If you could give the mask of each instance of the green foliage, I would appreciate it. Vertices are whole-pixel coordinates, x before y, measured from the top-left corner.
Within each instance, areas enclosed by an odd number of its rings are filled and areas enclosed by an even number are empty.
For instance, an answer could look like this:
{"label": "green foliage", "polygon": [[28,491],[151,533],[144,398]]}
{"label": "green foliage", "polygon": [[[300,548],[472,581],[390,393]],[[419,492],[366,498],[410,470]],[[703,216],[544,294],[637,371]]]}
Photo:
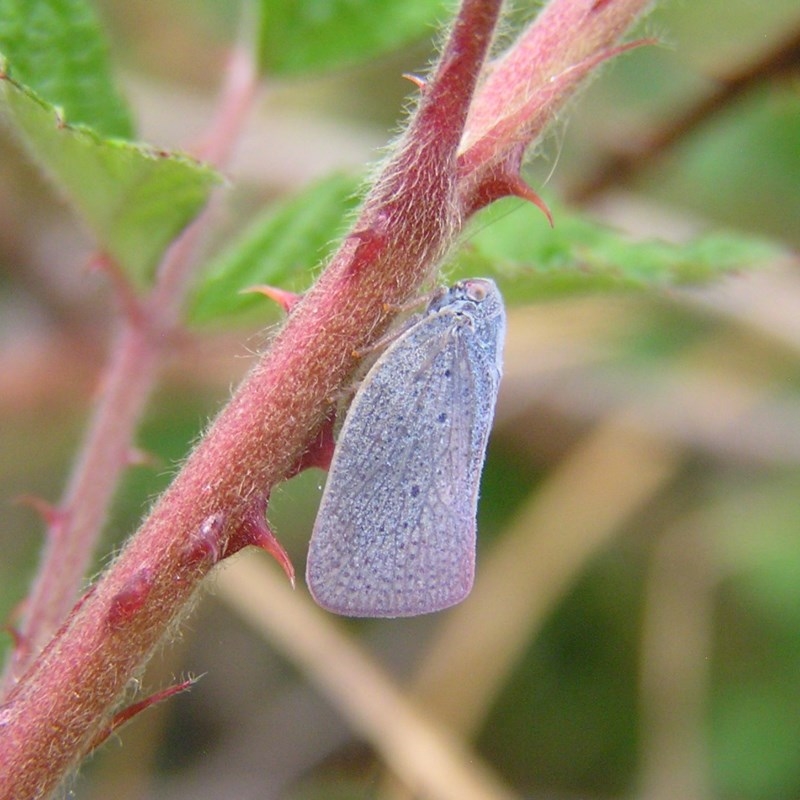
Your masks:
{"label": "green foliage", "polygon": [[296,196],[269,208],[255,220],[214,259],[207,269],[190,306],[190,319],[199,323],[243,315],[255,308],[264,309],[263,298],[242,292],[257,284],[266,284],[300,289],[305,287],[309,269],[323,262],[336,244],[336,239],[343,234],[347,219],[357,200],[358,181],[352,177],[336,174],[311,186]]}
{"label": "green foliage", "polygon": [[581,576],[543,628],[519,668],[509,678],[492,711],[481,746],[505,775],[512,777],[515,785],[523,785],[535,774],[539,783],[568,789],[564,794],[615,797],[625,796],[635,774],[636,708],[636,650],[642,586],[640,568],[641,554],[623,545],[610,554],[599,555],[586,575]]}
{"label": "green foliage", "polygon": [[[754,237],[716,232],[677,245],[657,240],[636,240],[578,213],[555,207],[555,226],[551,229],[535,208],[511,199],[497,204],[479,217],[472,234],[446,270],[447,280],[478,275],[499,276],[510,304],[578,293],[641,290],[705,282],[728,272],[756,267],[772,261],[781,251],[776,245]],[[345,229],[356,201],[359,182],[355,177],[336,175],[313,185],[296,196],[267,209],[208,266],[191,305],[190,318],[198,324],[221,319],[248,319],[250,311],[264,304],[257,296],[241,293],[257,283],[303,289],[307,283],[309,269],[323,262]]]}
{"label": "green foliage", "polygon": [[793,795],[800,784],[800,767],[796,757],[800,686],[797,669],[800,650],[796,631],[800,620],[800,541],[797,536],[800,520],[797,499],[798,476],[794,470],[770,475],[768,480],[734,480],[719,494],[715,508],[719,534],[716,539],[717,566],[724,577],[718,621],[721,631],[711,706],[712,729],[711,746],[719,785],[727,796],[775,798]]}
{"label": "green foliage", "polygon": [[509,298],[521,301],[585,292],[651,289],[706,282],[727,272],[760,266],[773,261],[781,251],[777,246],[764,240],[732,233],[712,232],[679,244],[652,239],[635,240],[586,216],[550,203],[555,222],[552,230],[537,209],[515,200],[508,200],[496,204],[485,211],[476,223],[476,231],[455,259],[455,275],[496,274],[507,280]]}
{"label": "green foliage", "polygon": [[721,788],[720,796],[728,797],[779,798],[793,796],[800,781],[800,771],[797,760],[797,718],[800,706],[796,701],[787,701],[787,697],[796,696],[797,683],[784,676],[769,675],[758,681],[738,679],[735,683],[726,686],[714,714],[713,754],[715,759],[717,785]]}
{"label": "green foliage", "polygon": [[297,75],[351,65],[386,52],[412,40],[430,35],[434,24],[443,18],[447,4],[439,0],[259,0],[258,57],[263,70],[274,75]]}
{"label": "green foliage", "polygon": [[0,0],[0,114],[7,118],[28,152],[54,181],[97,238],[98,245],[139,285],[147,284],[164,249],[203,206],[218,176],[211,170],[189,158],[122,140],[133,132],[130,115],[114,85],[109,68],[106,45],[91,8],[79,0]]}
{"label": "green foliage", "polygon": [[88,127],[65,125],[54,108],[31,91],[7,78],[0,82],[0,105],[14,124],[29,152],[54,179],[97,238],[99,246],[111,256],[136,283],[143,285],[150,280],[156,263],[166,247],[203,206],[212,187],[219,179],[214,171],[184,156],[162,152],[147,146],[101,137]]}
{"label": "green foliage", "polygon": [[68,124],[91,126],[100,136],[132,138],[134,121],[111,76],[107,45],[91,6],[82,0],[0,0],[0,51],[11,64],[5,66],[14,80],[29,87],[43,99],[58,108],[60,118]]}

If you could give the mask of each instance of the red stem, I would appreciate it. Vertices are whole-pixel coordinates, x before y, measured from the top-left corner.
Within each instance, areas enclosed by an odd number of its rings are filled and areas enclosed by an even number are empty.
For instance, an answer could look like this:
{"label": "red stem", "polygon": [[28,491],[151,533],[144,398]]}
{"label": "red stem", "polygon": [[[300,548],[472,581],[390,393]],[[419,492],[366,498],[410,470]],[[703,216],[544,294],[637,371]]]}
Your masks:
{"label": "red stem", "polygon": [[[472,97],[492,36],[502,0],[464,0],[433,79],[422,93],[419,108],[366,199],[357,223],[314,287],[298,303],[268,352],[252,370],[134,537],[11,692],[0,712],[0,799],[46,796],[103,731],[130,678],[140,671],[155,646],[186,609],[199,584],[220,556],[236,550],[232,543],[248,541],[241,532],[253,526],[253,508],[260,508],[272,485],[289,475],[330,413],[332,403],[357,367],[357,356],[384,332],[394,313],[434,272],[438,262],[459,234],[468,213],[477,205],[459,184],[457,153]],[[594,46],[619,33],[614,8],[642,7],[643,0],[553,0],[544,18],[564,22],[572,8]],[[490,97],[503,116],[531,99],[530,78],[540,73],[537,62],[526,77],[523,60],[514,64],[506,82],[494,80]],[[526,129],[519,138],[510,130],[503,141],[493,139],[495,164],[473,165],[473,196],[490,196],[475,186],[475,177],[498,186],[493,165],[509,163],[531,134]],[[495,122],[477,114],[476,140]],[[570,68],[566,64],[554,71],[544,69],[544,81]],[[567,39],[577,29],[558,28]],[[593,61],[584,47],[581,64]],[[531,117],[539,112],[528,103]]]}
{"label": "red stem", "polygon": [[[212,211],[209,206],[185,231],[166,253],[150,297],[144,301],[123,296],[123,305],[129,309],[112,350],[83,445],[62,498],[56,524],[51,524],[37,574],[27,602],[19,640],[8,665],[3,682],[8,689],[32,662],[68,614],[80,592],[119,480],[128,463],[136,427],[155,383],[166,346],[178,320],[182,304],[194,267],[194,254]],[[257,78],[252,60],[245,51],[235,51],[231,58],[220,105],[201,152],[213,165],[222,166],[240,132],[252,101]],[[123,284],[121,292],[131,291]]]}
{"label": "red stem", "polygon": [[158,352],[148,343],[146,332],[128,323],[112,349],[106,374],[87,436],[62,500],[57,523],[50,526],[39,569],[27,603],[25,623],[20,633],[20,646],[13,653],[6,678],[10,686],[35,657],[73,606],[107,514],[107,509],[127,461],[132,434],[155,380]]}
{"label": "red stem", "polygon": [[268,353],[253,370],[136,535],[11,692],[0,716],[4,734],[0,739],[0,799],[46,796],[96,739],[128,683],[187,604],[214,562],[213,553],[225,551],[208,542],[209,532],[218,531],[222,545],[245,521],[251,504],[289,472],[330,410],[330,403],[356,366],[355,355],[390,322],[390,309],[405,300],[432,271],[432,265],[452,239],[454,202],[451,172],[466,113],[500,7],[500,0],[466,0],[441,60],[441,66],[406,137],[366,201],[361,218],[325,273],[294,311]]}

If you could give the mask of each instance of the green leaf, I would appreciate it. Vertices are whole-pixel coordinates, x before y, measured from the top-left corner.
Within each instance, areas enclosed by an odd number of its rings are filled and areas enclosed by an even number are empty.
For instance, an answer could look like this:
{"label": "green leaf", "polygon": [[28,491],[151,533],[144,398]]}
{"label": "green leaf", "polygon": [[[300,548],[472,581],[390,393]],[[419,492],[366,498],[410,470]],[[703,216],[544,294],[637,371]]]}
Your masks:
{"label": "green leaf", "polygon": [[0,0],[0,52],[14,65],[10,75],[14,80],[29,87],[45,100],[58,108],[62,120],[71,124],[89,125],[103,136],[132,138],[133,124],[128,108],[118,92],[111,75],[107,45],[93,10],[84,0]]}
{"label": "green leaf", "polygon": [[[119,140],[104,139],[88,127],[66,125],[55,108],[27,88],[6,77],[0,77],[0,114],[5,113],[27,149],[56,182],[88,224],[101,246],[138,285],[145,285],[151,278],[156,264],[166,247],[204,205],[211,189],[220,179],[214,171],[187,157]],[[0,76],[9,72],[0,55]]]}
{"label": "green leaf", "polygon": [[[763,674],[754,679],[740,668],[735,679],[735,683],[719,694],[714,715],[711,748],[720,797],[763,798],[776,798],[790,795],[786,787],[797,781],[797,739],[798,733],[796,693],[796,682],[779,674]],[[762,658],[762,672],[774,667],[774,657],[766,648]]]}
{"label": "green leaf", "polygon": [[[726,272],[761,265],[783,254],[777,246],[753,238],[724,234],[710,234],[680,245],[654,240],[634,241],[621,233],[580,216],[555,208],[556,227],[552,230],[537,210],[513,200],[506,200],[479,215],[475,232],[455,257],[447,279],[488,274],[508,280],[507,300],[521,302],[579,293],[644,289],[706,282]],[[241,292],[260,283],[301,290],[305,287],[310,269],[324,261],[343,232],[356,204],[359,181],[351,176],[333,175],[289,200],[269,208],[209,265],[190,305],[190,320],[200,324],[228,318],[248,318],[254,310],[263,315],[263,297]]]}
{"label": "green leaf", "polygon": [[[260,216],[223,252],[209,265],[190,306],[190,319],[197,323],[205,323],[225,317],[241,316],[252,310],[264,308],[264,297],[241,292],[259,283],[301,289],[307,284],[309,272],[332,252],[338,238],[344,233],[347,220],[358,199],[357,190],[361,181],[352,176],[336,174],[313,185],[295,197],[269,208]],[[302,276],[302,281],[292,279]]]}
{"label": "green leaf", "polygon": [[399,47],[403,44],[430,35],[436,23],[447,18],[446,10],[453,6],[441,0],[259,0],[258,56],[262,71],[273,74],[298,74],[351,65]]}
{"label": "green leaf", "polygon": [[477,229],[455,260],[454,272],[456,276],[491,274],[507,277],[515,297],[523,300],[594,291],[634,290],[703,283],[728,272],[763,265],[784,253],[775,245],[756,238],[725,233],[711,233],[681,244],[652,239],[634,240],[622,233],[581,216],[551,205],[556,225],[551,229],[538,210],[517,200],[504,200],[483,212],[476,222]]}

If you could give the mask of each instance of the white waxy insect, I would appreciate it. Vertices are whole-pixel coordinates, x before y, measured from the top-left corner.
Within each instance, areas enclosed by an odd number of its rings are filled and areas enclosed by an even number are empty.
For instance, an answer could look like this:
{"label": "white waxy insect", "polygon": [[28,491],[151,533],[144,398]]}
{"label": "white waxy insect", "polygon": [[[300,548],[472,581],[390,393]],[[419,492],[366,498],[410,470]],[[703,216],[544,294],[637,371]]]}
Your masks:
{"label": "white waxy insect", "polygon": [[370,368],[354,397],[339,436],[310,543],[306,572],[309,589],[319,605],[335,613],[360,617],[402,617],[434,612],[460,602],[469,594],[474,580],[477,506],[480,478],[500,380],[506,316],[502,298],[493,280],[471,278],[439,292],[424,311],[410,322]]}

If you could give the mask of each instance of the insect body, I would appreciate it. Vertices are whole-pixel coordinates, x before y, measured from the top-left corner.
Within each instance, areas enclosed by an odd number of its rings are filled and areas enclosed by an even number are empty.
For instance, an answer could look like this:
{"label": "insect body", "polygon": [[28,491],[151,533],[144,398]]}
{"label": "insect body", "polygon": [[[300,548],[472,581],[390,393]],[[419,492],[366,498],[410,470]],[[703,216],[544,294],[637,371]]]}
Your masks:
{"label": "insect body", "polygon": [[492,280],[471,278],[439,292],[424,311],[385,350],[365,376],[351,404],[340,433],[310,543],[307,565],[307,582],[314,599],[327,610],[350,616],[383,617],[411,616],[440,610],[463,600],[471,590],[474,576],[477,508],[479,483],[500,380],[506,317],[502,297]]}

